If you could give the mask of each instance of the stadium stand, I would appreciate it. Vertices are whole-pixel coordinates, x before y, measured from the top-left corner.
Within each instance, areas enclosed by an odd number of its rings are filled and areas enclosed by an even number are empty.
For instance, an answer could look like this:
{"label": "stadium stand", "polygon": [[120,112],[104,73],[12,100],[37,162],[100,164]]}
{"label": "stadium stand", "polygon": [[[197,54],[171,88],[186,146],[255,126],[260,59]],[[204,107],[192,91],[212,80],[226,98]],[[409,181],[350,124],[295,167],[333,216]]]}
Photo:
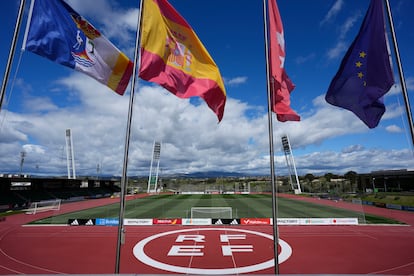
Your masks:
{"label": "stadium stand", "polygon": [[94,198],[109,197],[116,193],[120,193],[120,188],[115,185],[116,180],[98,179],[78,179],[56,178],[34,178],[12,177],[0,177],[0,211],[13,210],[17,210],[27,208],[33,202],[43,201],[48,200],[61,199],[62,203],[70,201],[77,201]]}

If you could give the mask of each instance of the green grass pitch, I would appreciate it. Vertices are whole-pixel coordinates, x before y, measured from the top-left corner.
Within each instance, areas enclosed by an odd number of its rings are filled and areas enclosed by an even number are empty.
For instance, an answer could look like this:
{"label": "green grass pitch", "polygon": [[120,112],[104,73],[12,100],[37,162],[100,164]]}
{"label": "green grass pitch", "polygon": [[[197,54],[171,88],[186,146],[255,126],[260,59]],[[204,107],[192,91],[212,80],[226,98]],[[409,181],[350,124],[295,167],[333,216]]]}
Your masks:
{"label": "green grass pitch", "polygon": [[[189,218],[191,215],[191,207],[232,207],[233,218],[272,218],[272,196],[268,194],[225,194],[221,195],[217,194],[183,194],[179,195],[167,194],[160,194],[126,201],[125,208],[124,218]],[[364,214],[361,207],[361,212],[351,211],[317,204],[277,197],[277,218],[337,218],[348,217],[358,218],[359,223],[399,223],[392,220]],[[114,218],[119,218],[119,203],[104,206],[61,215],[57,216],[53,216],[33,222],[35,224],[66,224],[69,219]]]}

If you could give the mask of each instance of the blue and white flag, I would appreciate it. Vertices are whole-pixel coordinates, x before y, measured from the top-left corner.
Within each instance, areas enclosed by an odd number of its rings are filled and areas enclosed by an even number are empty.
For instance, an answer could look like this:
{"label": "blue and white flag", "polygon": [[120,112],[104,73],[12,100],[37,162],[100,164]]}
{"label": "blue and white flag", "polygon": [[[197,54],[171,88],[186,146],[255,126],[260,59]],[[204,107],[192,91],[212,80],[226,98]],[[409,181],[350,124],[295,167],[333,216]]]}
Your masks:
{"label": "blue and white flag", "polygon": [[62,0],[32,0],[29,19],[28,19],[25,37],[22,48],[63,65],[82,72],[88,75],[107,86],[119,94],[123,95],[132,74],[133,63],[119,50],[85,19],[75,11],[66,3]]}

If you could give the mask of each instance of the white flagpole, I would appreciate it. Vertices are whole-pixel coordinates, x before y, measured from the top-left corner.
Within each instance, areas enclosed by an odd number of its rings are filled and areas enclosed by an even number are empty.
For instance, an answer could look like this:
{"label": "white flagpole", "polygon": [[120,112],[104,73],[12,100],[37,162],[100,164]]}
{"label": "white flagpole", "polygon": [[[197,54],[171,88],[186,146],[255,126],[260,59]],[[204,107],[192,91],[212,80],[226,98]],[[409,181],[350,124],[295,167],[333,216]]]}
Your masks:
{"label": "white flagpole", "polygon": [[394,28],[393,20],[390,7],[389,0],[385,0],[385,1],[387,8],[387,13],[389,21],[390,28],[393,40],[393,44],[396,57],[396,62],[397,62],[400,80],[403,95],[405,103],[406,111],[411,133],[411,135],[413,146],[414,144],[414,131],[413,122],[410,105],[407,90],[401,62],[398,47],[396,36]]}
{"label": "white flagpole", "polygon": [[126,132],[124,151],[123,172],[122,171],[121,185],[120,206],[119,215],[118,234],[117,239],[116,258],[115,273],[119,274],[120,267],[120,263],[121,247],[125,240],[124,216],[125,208],[125,198],[127,182],[128,182],[127,175],[128,158],[130,137],[131,135],[131,128],[134,96],[136,77],[137,68],[140,62],[139,50],[140,40],[140,33],[141,19],[143,7],[143,0],[141,0],[140,5],[140,10],[138,18],[135,49],[134,56],[134,61],[132,77],[130,99],[129,104],[127,125]]}
{"label": "white flagpole", "polygon": [[269,143],[270,165],[271,180],[272,192],[272,207],[273,229],[274,257],[274,273],[279,274],[278,248],[279,240],[278,228],[277,219],[277,195],[275,179],[274,160],[273,130],[272,113],[272,106],[271,87],[274,87],[274,85],[270,83],[269,56],[268,41],[267,18],[267,8],[266,1],[268,0],[263,0],[264,27],[265,39],[265,49],[266,63],[267,85],[268,113],[268,121]]}
{"label": "white flagpole", "polygon": [[18,14],[16,22],[15,27],[14,33],[10,49],[7,63],[0,93],[0,113],[1,111],[2,105],[4,98],[5,92],[7,85],[10,72],[11,65],[14,55],[17,40],[23,15],[25,3],[25,0],[21,0]]}

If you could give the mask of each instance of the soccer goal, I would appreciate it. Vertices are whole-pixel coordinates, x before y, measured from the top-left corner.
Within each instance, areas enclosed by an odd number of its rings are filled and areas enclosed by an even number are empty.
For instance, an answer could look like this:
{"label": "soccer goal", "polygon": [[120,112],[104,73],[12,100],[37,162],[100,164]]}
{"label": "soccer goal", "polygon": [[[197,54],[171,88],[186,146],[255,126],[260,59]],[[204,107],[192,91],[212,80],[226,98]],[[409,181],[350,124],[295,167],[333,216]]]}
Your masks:
{"label": "soccer goal", "polygon": [[232,218],[232,207],[191,207],[191,218]]}
{"label": "soccer goal", "polygon": [[53,210],[55,211],[60,210],[61,200],[62,199],[57,199],[53,200],[48,200],[36,202],[32,202],[28,209],[26,210],[26,214],[35,214],[39,212],[50,211],[48,210]]}

